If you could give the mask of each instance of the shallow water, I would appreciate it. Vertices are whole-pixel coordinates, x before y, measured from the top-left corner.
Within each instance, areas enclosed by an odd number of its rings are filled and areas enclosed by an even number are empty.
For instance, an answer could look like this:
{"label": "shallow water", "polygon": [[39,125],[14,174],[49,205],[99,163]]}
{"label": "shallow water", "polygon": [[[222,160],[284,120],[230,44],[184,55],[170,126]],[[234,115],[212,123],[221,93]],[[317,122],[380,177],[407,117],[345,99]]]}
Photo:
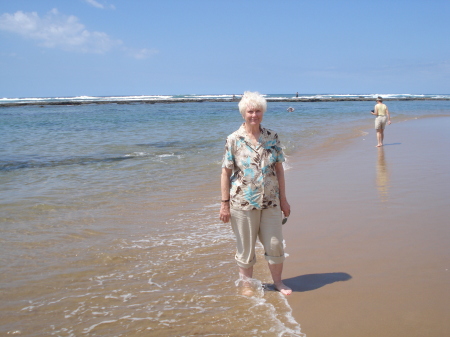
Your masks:
{"label": "shallow water", "polygon": [[[244,297],[235,285],[237,270],[234,260],[234,240],[230,227],[217,221],[220,165],[225,137],[238,128],[242,120],[237,110],[237,103],[206,102],[202,103],[59,106],[0,107],[0,252],[2,259],[1,271],[0,333],[33,336],[138,336],[143,335],[164,336],[301,336],[300,323],[293,320],[288,302],[277,292],[259,291],[261,282],[271,282],[260,251],[255,273],[257,279],[254,297]],[[287,168],[316,150],[344,143],[372,126],[371,105],[366,102],[280,103],[270,103],[262,125],[279,133],[288,158]],[[450,103],[446,101],[393,102],[388,104],[395,122],[412,118],[449,114]],[[295,107],[294,113],[285,111],[290,106]]]}

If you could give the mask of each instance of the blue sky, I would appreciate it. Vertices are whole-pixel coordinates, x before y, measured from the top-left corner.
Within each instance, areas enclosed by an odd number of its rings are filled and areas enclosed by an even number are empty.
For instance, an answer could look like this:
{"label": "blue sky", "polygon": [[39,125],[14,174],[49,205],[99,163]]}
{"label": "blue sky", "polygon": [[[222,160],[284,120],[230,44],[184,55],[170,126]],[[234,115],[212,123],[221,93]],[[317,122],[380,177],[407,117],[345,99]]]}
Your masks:
{"label": "blue sky", "polygon": [[255,90],[265,93],[301,93],[368,94],[373,93],[450,94],[450,0],[408,1],[358,1],[222,0],[70,0],[0,0],[0,97],[28,97],[184,94],[238,94],[246,90]]}

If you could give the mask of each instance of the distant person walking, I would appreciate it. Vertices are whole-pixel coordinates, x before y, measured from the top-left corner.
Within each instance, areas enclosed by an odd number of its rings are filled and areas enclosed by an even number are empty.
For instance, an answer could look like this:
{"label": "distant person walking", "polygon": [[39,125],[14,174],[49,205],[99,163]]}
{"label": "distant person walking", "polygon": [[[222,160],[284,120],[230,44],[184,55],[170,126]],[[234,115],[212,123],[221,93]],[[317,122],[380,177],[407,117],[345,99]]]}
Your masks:
{"label": "distant person walking", "polygon": [[377,116],[375,120],[375,127],[377,134],[377,139],[378,143],[375,147],[379,147],[383,146],[384,134],[384,130],[386,126],[386,124],[390,125],[391,123],[389,111],[386,105],[382,103],[382,97],[378,96],[377,100],[377,104],[375,105],[374,110],[371,111],[371,114]]}

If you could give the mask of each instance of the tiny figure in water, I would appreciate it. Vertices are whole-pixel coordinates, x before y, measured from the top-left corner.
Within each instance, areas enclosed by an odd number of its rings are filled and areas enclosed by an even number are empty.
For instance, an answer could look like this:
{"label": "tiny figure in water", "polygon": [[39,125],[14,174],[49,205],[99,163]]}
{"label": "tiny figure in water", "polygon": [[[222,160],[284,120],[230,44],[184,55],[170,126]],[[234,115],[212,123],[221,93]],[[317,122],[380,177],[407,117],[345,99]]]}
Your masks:
{"label": "tiny figure in water", "polygon": [[298,92],[296,92],[296,98],[298,98]]}
{"label": "tiny figure in water", "polygon": [[292,107],[290,107],[286,110],[289,112],[292,112],[296,110]]}
{"label": "tiny figure in water", "polygon": [[391,123],[389,111],[386,105],[382,103],[382,97],[378,96],[377,100],[377,104],[375,105],[374,110],[371,111],[371,114],[377,116],[375,120],[375,128],[377,132],[377,139],[378,143],[375,147],[379,147],[383,146],[384,134],[384,130],[386,126],[386,124],[390,125]]}

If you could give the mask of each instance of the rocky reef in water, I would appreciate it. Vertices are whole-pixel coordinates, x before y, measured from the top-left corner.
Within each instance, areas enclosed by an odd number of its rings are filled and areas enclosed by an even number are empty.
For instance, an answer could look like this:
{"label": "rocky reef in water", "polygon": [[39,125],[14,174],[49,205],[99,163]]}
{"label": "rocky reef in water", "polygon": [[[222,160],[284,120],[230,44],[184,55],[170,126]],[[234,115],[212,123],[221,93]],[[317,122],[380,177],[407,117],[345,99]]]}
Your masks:
{"label": "rocky reef in water", "polygon": [[[104,100],[100,101],[96,100],[86,100],[80,101],[66,100],[42,102],[18,102],[0,103],[0,107],[24,106],[31,105],[41,106],[56,105],[63,105],[68,106],[72,105],[107,104],[160,104],[183,103],[215,102],[238,102],[240,98],[210,98],[212,99],[202,98],[197,99],[193,98],[186,98],[184,99],[160,99],[162,100],[154,99],[130,100]],[[354,101],[374,101],[374,98],[360,97],[332,98],[265,98],[269,102],[331,102]],[[418,101],[423,100],[446,101],[450,100],[450,98],[440,98],[418,97],[412,98],[387,98],[382,101]]]}

